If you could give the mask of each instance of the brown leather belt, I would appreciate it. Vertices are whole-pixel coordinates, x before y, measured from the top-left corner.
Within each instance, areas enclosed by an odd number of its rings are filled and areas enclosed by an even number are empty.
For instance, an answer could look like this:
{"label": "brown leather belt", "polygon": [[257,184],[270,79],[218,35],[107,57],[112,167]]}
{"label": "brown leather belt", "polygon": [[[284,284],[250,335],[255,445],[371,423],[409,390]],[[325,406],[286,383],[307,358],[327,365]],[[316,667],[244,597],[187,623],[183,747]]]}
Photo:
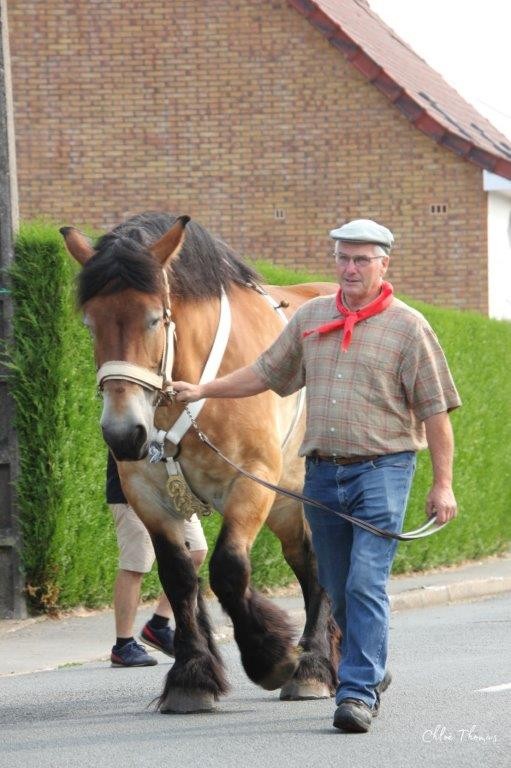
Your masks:
{"label": "brown leather belt", "polygon": [[331,463],[338,465],[348,465],[372,461],[379,459],[380,455],[359,456],[351,457],[343,457],[322,455],[314,452],[315,453],[310,454],[310,458],[320,461]]}

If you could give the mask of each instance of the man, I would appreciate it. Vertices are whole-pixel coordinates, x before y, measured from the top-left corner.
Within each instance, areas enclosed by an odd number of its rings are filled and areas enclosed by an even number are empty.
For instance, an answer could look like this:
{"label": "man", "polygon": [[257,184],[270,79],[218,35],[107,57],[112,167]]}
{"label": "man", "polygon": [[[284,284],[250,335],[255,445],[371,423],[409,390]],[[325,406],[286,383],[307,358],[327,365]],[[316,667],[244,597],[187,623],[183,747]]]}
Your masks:
{"label": "man", "polygon": [[[148,654],[143,645],[137,643],[133,636],[133,628],[140,597],[141,584],[144,574],[150,571],[155,559],[154,551],[148,531],[129,505],[122,491],[116,465],[113,457],[109,453],[107,468],[106,497],[114,518],[119,550],[119,567],[114,588],[114,609],[117,640],[111,651],[111,665],[117,667],[148,666],[157,664],[157,659]],[[152,618],[144,625],[140,635],[143,642],[169,656],[174,656],[174,632],[169,625],[169,620],[172,616],[172,610],[166,595],[162,592]],[[195,569],[199,569],[207,554],[207,543],[199,519],[194,514],[190,521],[185,521],[185,537]]]}
{"label": "man", "polygon": [[188,402],[205,397],[238,397],[254,395],[270,388],[283,397],[307,385],[307,426],[300,453],[307,457],[304,493],[334,510],[331,514],[306,505],[305,510],[318,562],[319,578],[331,599],[333,614],[343,634],[334,726],[348,732],[367,732],[380,706],[380,695],[391,682],[386,667],[389,620],[389,604],[386,587],[397,544],[355,527],[335,514],[336,510],[360,518],[390,531],[401,531],[418,450],[429,446],[433,470],[433,484],[426,502],[426,512],[441,524],[456,516],[456,504],[452,489],[453,437],[448,413],[461,404],[440,345],[427,322],[419,313],[394,297],[392,286],[384,280],[394,235],[374,220],[353,220],[330,233],[335,242],[335,257],[339,290],[336,296],[315,298],[299,308],[278,339],[253,364],[202,386],[179,382],[173,384],[179,401]]}

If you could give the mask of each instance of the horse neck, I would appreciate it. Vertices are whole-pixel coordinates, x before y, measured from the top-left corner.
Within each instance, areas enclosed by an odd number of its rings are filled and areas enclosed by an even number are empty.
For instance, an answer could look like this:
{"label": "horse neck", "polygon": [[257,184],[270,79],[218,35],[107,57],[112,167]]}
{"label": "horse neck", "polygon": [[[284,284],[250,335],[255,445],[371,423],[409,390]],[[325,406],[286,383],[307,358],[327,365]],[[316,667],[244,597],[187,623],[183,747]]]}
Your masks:
{"label": "horse neck", "polygon": [[211,298],[199,300],[172,299],[172,318],[176,326],[175,354],[173,372],[174,380],[198,381],[208,357],[217,331],[220,309],[220,301],[215,298]]}

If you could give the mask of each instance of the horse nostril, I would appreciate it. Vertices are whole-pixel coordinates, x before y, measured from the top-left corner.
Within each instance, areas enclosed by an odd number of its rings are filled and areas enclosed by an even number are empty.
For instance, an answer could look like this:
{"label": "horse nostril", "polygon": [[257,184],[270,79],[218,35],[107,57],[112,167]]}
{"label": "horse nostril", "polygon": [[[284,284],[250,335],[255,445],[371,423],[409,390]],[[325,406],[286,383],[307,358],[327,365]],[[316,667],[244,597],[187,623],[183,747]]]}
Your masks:
{"label": "horse nostril", "polygon": [[132,439],[133,445],[139,447],[143,446],[146,441],[147,437],[147,432],[145,426],[141,425],[137,425],[133,430],[132,435]]}
{"label": "horse nostril", "polygon": [[102,427],[103,436],[105,441],[112,451],[117,460],[139,460],[145,457],[147,453],[147,432],[144,425],[138,424],[133,427],[129,430],[121,431],[106,427]]}

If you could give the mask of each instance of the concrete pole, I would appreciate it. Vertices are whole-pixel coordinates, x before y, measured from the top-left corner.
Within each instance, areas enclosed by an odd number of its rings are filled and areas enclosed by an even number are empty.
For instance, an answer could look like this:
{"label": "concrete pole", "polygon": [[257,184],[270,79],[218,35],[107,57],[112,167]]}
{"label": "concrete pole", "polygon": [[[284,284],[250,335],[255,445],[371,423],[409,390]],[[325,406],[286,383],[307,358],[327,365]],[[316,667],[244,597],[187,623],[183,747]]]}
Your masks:
{"label": "concrete pole", "polygon": [[[8,389],[8,373],[0,363],[0,618],[14,619],[26,617],[26,607],[24,595],[24,579],[21,568],[21,534],[17,501],[16,484],[19,472],[19,458],[17,437],[14,427],[14,404]],[[14,259],[13,238],[18,226],[18,202],[15,151],[13,109],[6,0],[0,0],[0,214],[0,342],[9,342],[12,336],[13,303],[10,295],[8,278],[6,272]]]}

